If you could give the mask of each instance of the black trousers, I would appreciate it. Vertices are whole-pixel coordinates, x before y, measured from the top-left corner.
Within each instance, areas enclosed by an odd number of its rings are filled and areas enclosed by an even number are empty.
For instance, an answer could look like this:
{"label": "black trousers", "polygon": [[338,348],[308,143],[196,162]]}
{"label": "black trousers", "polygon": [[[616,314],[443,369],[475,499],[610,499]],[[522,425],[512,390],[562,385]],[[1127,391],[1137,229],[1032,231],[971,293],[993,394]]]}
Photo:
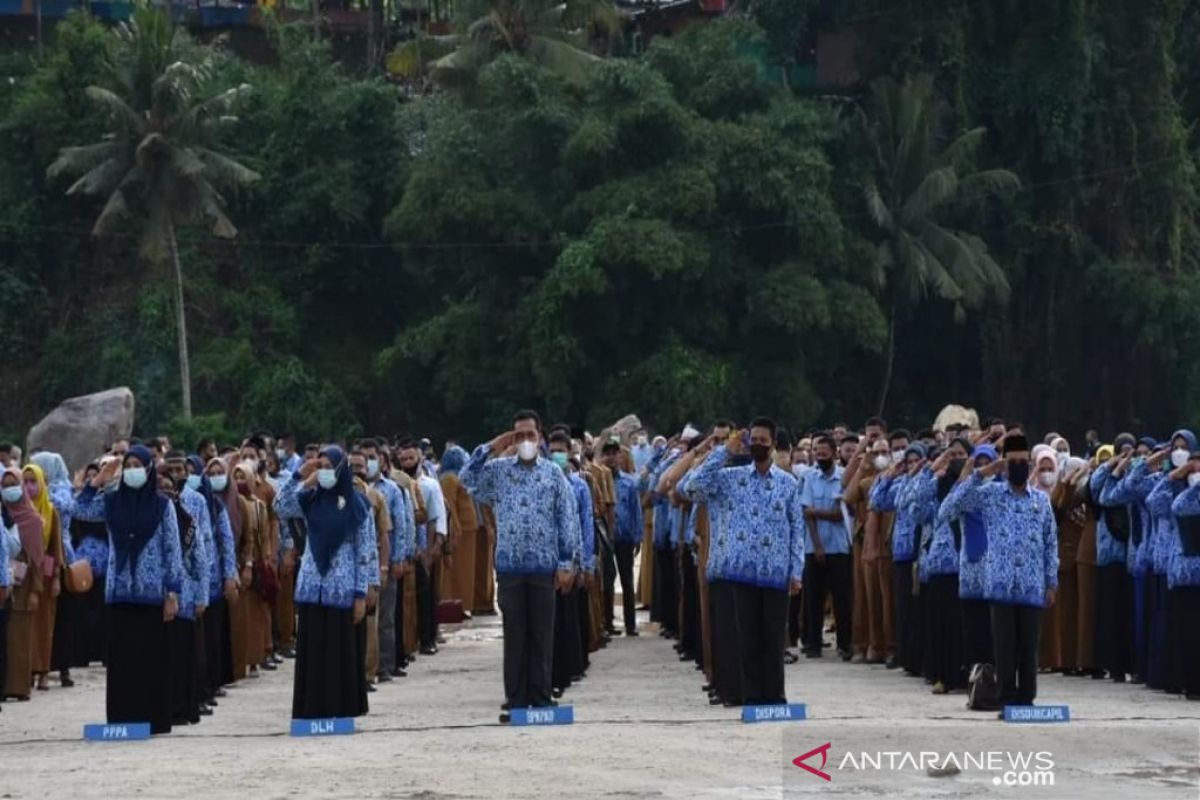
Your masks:
{"label": "black trousers", "polygon": [[590,667],[589,648],[589,635],[592,623],[591,616],[591,599],[586,586],[574,589],[576,610],[578,617],[578,622],[581,674]]}
{"label": "black trousers", "polygon": [[788,595],[785,590],[760,587],[741,583],[733,583],[734,606],[736,618],[738,651],[740,656],[743,699],[744,704],[766,704],[785,703],[783,651],[785,642]]}
{"label": "black trousers", "polygon": [[802,622],[803,610],[804,590],[802,589],[799,593],[789,596],[788,621],[788,642],[791,647],[796,647],[798,641],[803,647],[807,647],[807,633]]}
{"label": "black trousers", "polygon": [[832,595],[836,624],[837,648],[839,652],[850,652],[852,639],[851,607],[853,594],[851,559],[849,554],[825,554],[823,564],[818,563],[814,555],[808,553],[805,560],[805,590],[803,607],[805,618],[806,648],[809,652],[820,653],[823,645],[824,615],[825,600],[827,593]]}
{"label": "black trousers", "polygon": [[[7,676],[7,632],[9,616],[9,601],[6,599],[4,603],[0,603],[0,676]],[[0,702],[4,699],[4,687],[2,682],[5,678],[0,678]]]}
{"label": "black trousers", "polygon": [[725,702],[741,703],[743,697],[737,633],[737,623],[734,596],[734,584],[728,581],[714,579],[709,581],[709,594],[711,637],[711,647],[713,655],[713,685],[719,697]]}
{"label": "black trousers", "polygon": [[552,663],[556,605],[553,575],[498,575],[497,597],[502,615],[504,643],[504,681],[506,698],[511,708],[548,706],[551,701]]}
{"label": "black trousers", "polygon": [[941,683],[949,690],[965,688],[967,674],[964,668],[963,647],[963,637],[964,627],[960,607],[958,578],[956,574],[931,576],[921,588],[925,621],[924,632],[925,636],[923,674],[932,683]]}
{"label": "black trousers", "polygon": [[[614,629],[615,583],[620,570],[620,552],[622,544],[609,541],[609,531],[604,527],[605,536],[597,535],[597,549],[603,576],[603,620],[605,629],[610,631]],[[630,586],[622,576],[622,587],[623,595],[628,598],[627,605],[634,606],[636,596],[630,593]],[[632,555],[630,561],[630,567],[632,571]]]}
{"label": "black trousers", "polygon": [[416,593],[418,609],[418,626],[420,643],[422,647],[432,647],[436,645],[437,634],[436,615],[436,573],[433,568],[427,569],[419,559],[416,566],[416,576],[417,580]]}
{"label": "black trousers", "polygon": [[681,630],[680,643],[681,653],[700,663],[703,649],[701,639],[699,606],[699,584],[694,552],[686,546],[681,552],[680,562]]}
{"label": "black trousers", "polygon": [[678,636],[678,604],[676,550],[672,545],[661,548],[656,548],[654,556],[654,598],[657,609],[657,618],[665,632],[671,636]]}
{"label": "black trousers", "polygon": [[963,661],[969,673],[974,665],[980,663],[993,663],[994,651],[992,640],[990,607],[987,601],[980,599],[960,599],[960,605],[963,629]]}
{"label": "black trousers", "polygon": [[1169,592],[1176,597],[1175,608],[1181,624],[1176,631],[1181,636],[1180,658],[1181,656],[1182,689],[1190,697],[1200,697],[1200,621],[1200,587],[1192,586],[1179,586]]}
{"label": "black trousers", "polygon": [[[636,631],[636,585],[634,581],[634,554],[635,542],[616,542],[615,547],[616,572],[620,577],[623,596],[623,608],[625,631]],[[606,571],[606,607],[608,615],[607,625],[611,630],[613,621],[612,613],[613,605],[611,590],[611,582]]]}
{"label": "black trousers", "polygon": [[919,668],[916,641],[919,632],[915,617],[912,590],[912,561],[895,561],[893,567],[893,590],[894,594],[893,607],[893,627],[896,651],[895,655],[897,663],[906,669],[915,671]]}
{"label": "black trousers", "polygon": [[205,665],[204,674],[205,684],[202,699],[212,700],[216,692],[223,685],[223,677],[232,671],[232,656],[228,626],[227,602],[223,597],[210,602],[204,614],[202,625],[203,629]]}
{"label": "black trousers", "polygon": [[1028,705],[1033,703],[1037,693],[1037,677],[1040,617],[1042,608],[1032,606],[992,603],[990,607],[995,654],[995,669],[1000,702],[1005,705]]}
{"label": "black trousers", "polygon": [[573,590],[566,593],[555,592],[554,640],[552,662],[552,684],[554,689],[565,690],[583,671],[580,646],[581,632],[579,626],[579,614],[577,606],[577,593]]}
{"label": "black trousers", "polygon": [[1097,665],[1109,671],[1111,677],[1122,677],[1133,669],[1133,623],[1134,609],[1132,595],[1132,581],[1123,563],[1106,565],[1098,568],[1096,608],[1095,650]]}

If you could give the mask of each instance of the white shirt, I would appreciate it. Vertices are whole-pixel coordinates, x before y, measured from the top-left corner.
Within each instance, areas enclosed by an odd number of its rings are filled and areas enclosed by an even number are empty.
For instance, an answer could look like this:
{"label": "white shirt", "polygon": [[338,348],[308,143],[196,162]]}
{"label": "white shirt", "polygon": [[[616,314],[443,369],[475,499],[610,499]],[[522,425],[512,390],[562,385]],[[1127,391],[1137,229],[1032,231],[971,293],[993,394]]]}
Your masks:
{"label": "white shirt", "polygon": [[437,480],[422,473],[417,480],[422,492],[427,518],[427,523],[437,535],[446,536],[448,531],[447,518],[443,492]]}

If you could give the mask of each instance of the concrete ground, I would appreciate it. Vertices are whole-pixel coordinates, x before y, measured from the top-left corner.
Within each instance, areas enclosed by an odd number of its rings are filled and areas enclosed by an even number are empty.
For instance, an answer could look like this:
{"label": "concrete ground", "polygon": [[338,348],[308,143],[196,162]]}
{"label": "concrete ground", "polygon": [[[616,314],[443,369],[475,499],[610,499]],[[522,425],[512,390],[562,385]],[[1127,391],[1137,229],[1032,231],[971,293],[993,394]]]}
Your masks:
{"label": "concrete ground", "polygon": [[[964,695],[932,696],[923,683],[876,666],[845,664],[834,658],[806,660],[787,668],[789,700],[807,705],[807,721],[743,724],[736,709],[711,708],[700,690],[703,678],[648,626],[638,639],[621,638],[594,656],[589,676],[562,700],[575,704],[576,725],[539,728],[499,726],[501,650],[499,620],[493,616],[450,630],[439,656],[419,658],[408,674],[371,694],[371,711],[352,736],[293,740],[288,735],[292,664],[236,686],[203,723],[145,742],[89,743],[80,740],[84,723],[104,721],[104,675],[101,669],[78,670],[75,689],[52,688],[27,703],[5,703],[0,718],[0,798],[283,798],[287,797],[360,798],[775,798],[817,794],[845,797],[1000,797],[1152,799],[1200,797],[1200,705],[1130,685],[1043,675],[1038,703],[1069,704],[1071,720],[1068,724],[1015,725],[966,709]],[[975,757],[957,774],[936,778],[912,763],[924,750],[934,759]],[[827,780],[792,765],[791,760],[827,743]],[[1035,770],[1008,770],[1003,759],[1042,751]],[[870,769],[864,754],[886,767],[889,757],[899,769]],[[1023,789],[997,784],[1004,780],[1038,782]],[[820,753],[803,762],[820,769]]]}

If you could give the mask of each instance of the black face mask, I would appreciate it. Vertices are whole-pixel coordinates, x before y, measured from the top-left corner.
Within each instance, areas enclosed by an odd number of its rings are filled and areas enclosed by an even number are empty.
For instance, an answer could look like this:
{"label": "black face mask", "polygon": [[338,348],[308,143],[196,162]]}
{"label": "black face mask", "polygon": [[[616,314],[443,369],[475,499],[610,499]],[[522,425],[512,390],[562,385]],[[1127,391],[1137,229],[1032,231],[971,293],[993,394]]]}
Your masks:
{"label": "black face mask", "polygon": [[750,444],[750,454],[755,463],[760,463],[767,460],[770,456],[770,446],[762,444]]}
{"label": "black face mask", "polygon": [[1007,476],[1010,483],[1015,486],[1024,486],[1028,481],[1030,470],[1030,464],[1026,461],[1020,462],[1010,462],[1007,466]]}
{"label": "black face mask", "polygon": [[817,465],[820,470],[827,473],[833,468],[833,458],[826,458],[824,459],[817,459]]}
{"label": "black face mask", "polygon": [[956,458],[951,460],[949,466],[947,474],[956,476],[960,475],[967,460],[963,458]]}

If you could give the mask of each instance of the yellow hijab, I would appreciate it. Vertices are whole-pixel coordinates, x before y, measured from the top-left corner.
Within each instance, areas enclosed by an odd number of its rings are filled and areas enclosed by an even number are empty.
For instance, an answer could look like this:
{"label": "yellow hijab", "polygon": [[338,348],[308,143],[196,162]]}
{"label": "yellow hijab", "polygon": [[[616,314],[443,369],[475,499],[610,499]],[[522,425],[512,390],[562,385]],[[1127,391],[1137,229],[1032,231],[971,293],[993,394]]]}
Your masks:
{"label": "yellow hijab", "polygon": [[36,498],[30,498],[31,503],[43,522],[42,531],[43,548],[49,547],[54,519],[54,509],[43,470],[35,464],[28,464],[23,469],[22,475],[24,479],[33,478],[38,486],[39,490]]}
{"label": "yellow hijab", "polygon": [[1114,457],[1115,451],[1113,445],[1103,445],[1097,449],[1093,462],[1094,466],[1098,466],[1108,460]]}

